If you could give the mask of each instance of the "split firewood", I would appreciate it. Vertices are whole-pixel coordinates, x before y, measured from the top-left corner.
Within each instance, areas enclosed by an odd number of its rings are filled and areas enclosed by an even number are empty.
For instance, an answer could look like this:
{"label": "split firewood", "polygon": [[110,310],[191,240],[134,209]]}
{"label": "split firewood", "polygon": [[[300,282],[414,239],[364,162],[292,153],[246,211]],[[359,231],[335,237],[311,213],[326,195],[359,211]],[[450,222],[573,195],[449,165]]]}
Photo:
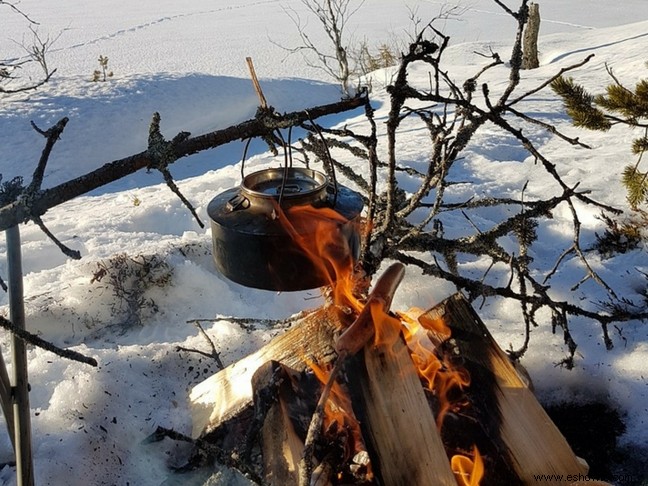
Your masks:
{"label": "split firewood", "polygon": [[[369,458],[372,473],[377,483],[387,485],[456,485],[456,477],[466,472],[454,472],[449,458],[463,455],[468,460],[477,454],[471,446],[479,444],[485,468],[484,484],[531,484],[534,474],[587,474],[587,466],[580,462],[502,350],[498,346],[468,302],[459,293],[424,313],[418,320],[427,331],[437,352],[461,363],[471,375],[471,382],[461,396],[469,408],[451,408],[448,413],[454,425],[445,422],[440,431],[437,397],[424,390],[402,334],[387,345],[374,341],[374,319],[392,320],[398,330],[401,324],[389,311],[393,296],[403,276],[404,268],[397,264],[388,268],[377,281],[362,311],[354,318],[332,305],[326,305],[307,316],[262,349],[197,385],[191,393],[195,435],[204,435],[232,417],[242,417],[245,409],[255,436],[261,436],[265,481],[271,484],[327,484],[331,474],[339,465],[314,452],[322,442],[322,423],[328,395],[337,375],[343,371],[355,416],[360,424],[361,440]],[[314,411],[314,402],[309,400],[308,411],[296,414],[307,418],[296,424],[291,404],[299,400],[304,387],[293,376],[311,376],[305,372],[309,360],[332,369]],[[251,388],[252,374],[263,375],[265,369],[270,380],[255,379],[260,385]],[[251,413],[253,390],[259,405],[255,415]],[[426,320],[443,322],[443,326],[423,325]],[[474,423],[472,428],[461,426],[461,419]],[[458,429],[463,437],[449,439]],[[315,392],[310,388],[306,393],[310,399]],[[259,396],[270,390],[269,398]]]}
{"label": "split firewood", "polygon": [[[335,348],[335,338],[342,329],[352,329],[341,342],[340,346],[350,349],[360,349],[373,335],[369,312],[357,317],[355,325],[349,326],[349,317],[331,304],[318,309],[297,322],[288,330],[257,351],[220,371],[195,386],[190,393],[193,427],[192,437],[196,438],[206,434],[237,414],[244,409],[252,406],[253,394],[251,382],[254,372],[265,363],[272,360],[280,362],[297,371],[303,371],[307,366],[303,358],[308,358],[322,365],[332,363],[337,356]],[[379,278],[375,285],[374,292],[376,301],[387,311],[397,286],[402,279],[403,265],[398,263],[384,272],[386,279]]]}
{"label": "split firewood", "polygon": [[[479,408],[485,403],[490,404],[489,408],[479,411],[479,417],[488,417],[487,431],[493,440],[504,445],[500,453],[504,456],[523,484],[534,484],[533,475],[541,474],[555,477],[580,474],[587,475],[588,469],[574,453],[564,437],[553,423],[507,356],[497,344],[484,324],[462,294],[455,294],[426,313],[436,319],[441,318],[450,329],[472,378],[480,377],[479,383],[471,384],[470,391],[475,397],[491,392],[483,386],[489,381],[493,381],[491,388],[495,402],[475,400],[471,406]],[[547,484],[561,484],[548,480]]]}
{"label": "split firewood", "polygon": [[378,483],[387,486],[426,486],[430,485],[453,486],[457,484],[453,473],[432,412],[403,339],[398,339],[392,346],[368,346],[351,361],[345,373],[349,381],[354,411],[360,422],[364,440],[368,450],[374,475],[379,479]]}
{"label": "split firewood", "polygon": [[307,366],[304,357],[325,365],[335,360],[334,337],[345,326],[344,317],[334,306],[324,306],[294,323],[292,327],[255,352],[228,366],[195,386],[191,391],[189,396],[193,423],[192,437],[197,438],[209,433],[244,410],[252,407],[253,399],[252,376],[259,367],[270,361],[277,361],[298,372],[305,370]]}
{"label": "split firewood", "polygon": [[333,484],[332,480],[335,472],[331,463],[326,456],[314,470],[312,475],[311,480],[310,486],[332,486]]}
{"label": "split firewood", "polygon": [[303,450],[303,443],[296,431],[291,418],[290,404],[296,401],[291,383],[295,377],[294,371],[273,360],[258,369],[253,378],[255,414],[247,440],[245,460],[249,460],[252,445],[258,433],[261,438],[261,451],[263,462],[263,475],[264,483],[268,486],[283,486],[291,484],[296,484],[298,475],[297,465]]}
{"label": "split firewood", "polygon": [[343,359],[347,356],[356,354],[359,351],[371,340],[374,334],[374,323],[372,317],[372,308],[379,305],[379,312],[386,314],[388,313],[396,290],[404,277],[405,271],[405,266],[400,263],[394,263],[380,276],[370,294],[362,310],[354,322],[343,333],[337,340],[335,347],[339,357],[338,359]]}
{"label": "split firewood", "polygon": [[305,442],[304,451],[300,465],[299,482],[300,486],[310,486],[313,464],[313,457],[314,445],[321,432],[324,415],[324,408],[333,384],[346,359],[355,354],[371,340],[375,332],[372,311],[372,306],[379,306],[381,312],[386,314],[389,310],[396,290],[404,277],[405,267],[400,263],[394,263],[379,277],[364,306],[356,319],[343,333],[337,340],[335,347],[338,357],[319,399],[309,427]]}

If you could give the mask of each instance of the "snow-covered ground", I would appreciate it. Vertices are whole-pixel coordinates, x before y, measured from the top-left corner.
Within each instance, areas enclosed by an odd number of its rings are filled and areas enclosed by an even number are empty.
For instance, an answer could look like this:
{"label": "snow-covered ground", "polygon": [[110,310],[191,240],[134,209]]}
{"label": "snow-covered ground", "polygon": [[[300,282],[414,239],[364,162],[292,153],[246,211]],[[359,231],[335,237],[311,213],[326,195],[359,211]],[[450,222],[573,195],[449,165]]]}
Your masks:
{"label": "snow-covered ground", "polygon": [[[141,172],[53,209],[44,216],[45,223],[65,244],[83,253],[80,262],[67,259],[32,223],[21,227],[28,330],[98,359],[98,369],[67,361],[39,349],[29,349],[34,458],[37,484],[158,485],[169,476],[168,461],[176,457],[176,443],[141,444],[159,425],[189,433],[191,422],[187,400],[190,388],[217,370],[214,362],[176,348],[206,349],[207,343],[188,319],[224,316],[282,318],[318,304],[318,292],[278,293],[247,289],[222,278],[212,265],[210,231],[200,229],[179,200],[162,183],[160,174]],[[198,135],[248,119],[257,108],[244,57],[252,56],[268,102],[282,112],[338,100],[340,92],[319,70],[307,67],[300,56],[288,56],[278,45],[293,46],[299,43],[286,8],[305,14],[299,0],[141,1],[112,0],[101,2],[23,0],[18,6],[40,23],[40,34],[59,35],[48,62],[59,70],[51,82],[37,91],[0,98],[0,171],[4,181],[21,174],[28,181],[45,142],[30,126],[30,120],[45,129],[64,116],[71,118],[51,157],[44,185],[49,188],[110,161],[145,150],[151,113],[160,112],[163,132],[168,139],[184,129]],[[544,401],[602,399],[622,411],[627,428],[622,444],[648,453],[648,329],[644,323],[627,323],[611,329],[615,348],[606,352],[598,325],[576,319],[571,328],[579,344],[574,371],[553,366],[567,353],[560,335],[552,335],[549,324],[534,330],[530,349],[523,361]],[[595,52],[594,60],[572,74],[593,91],[606,84],[605,63],[629,86],[645,75],[648,40],[648,3],[643,0],[624,0],[622,4],[600,0],[541,0],[541,68],[524,74],[529,86],[545,80],[561,68]],[[569,183],[581,180],[597,200],[623,209],[627,204],[617,173],[632,157],[627,148],[634,134],[620,128],[601,134],[572,129],[556,97],[545,91],[527,102],[523,108],[594,147],[593,151],[577,149],[540,131],[528,133]],[[507,58],[515,24],[493,1],[460,2],[452,17],[435,23],[452,37],[445,68],[460,80],[476,72],[490,46]],[[485,194],[518,194],[529,178],[529,196],[544,196],[553,190],[526,152],[495,131],[481,131],[467,150],[463,168],[482,182],[478,190]],[[205,221],[207,204],[216,194],[239,184],[242,144],[235,143],[178,161],[170,170]],[[411,27],[409,7],[427,21],[455,3],[368,0],[350,25],[356,38],[380,42],[406,38]],[[646,288],[647,255],[643,249],[607,261],[592,255],[596,271],[622,295],[638,299],[638,291]],[[205,325],[227,365],[258,347],[282,330],[259,325],[250,331],[222,319]],[[412,267],[398,292],[392,308],[429,307],[455,290],[448,284],[424,277]],[[145,261],[154,266],[153,279],[144,279],[141,309],[130,313],[107,278],[97,279],[102,269],[122,264],[125,272],[136,272]],[[524,338],[519,310],[507,302],[489,301],[479,311],[502,347],[518,347]],[[569,214],[557,211],[551,224],[543,229],[535,258],[549,261],[570,244]],[[555,289],[566,297],[581,302],[601,300],[605,293],[591,281],[570,292],[583,275],[574,263],[552,278]],[[0,59],[23,55],[13,40],[21,43],[26,19],[0,7],[3,20]],[[425,131],[401,133],[401,154],[411,160],[424,160]],[[387,97],[380,85],[390,79],[387,71],[375,74],[372,95],[379,121],[386,116]],[[595,211],[585,208],[581,214],[584,247],[603,229]],[[90,82],[99,55],[107,56],[114,76],[106,82]],[[246,166],[252,169],[279,163],[257,143]],[[363,117],[356,113],[328,118],[327,123],[359,126]],[[0,463],[11,461],[11,444],[5,433],[0,434]],[[0,483],[15,485],[13,466],[0,469]],[[5,244],[0,242],[0,275],[6,276]],[[2,353],[8,357],[8,338],[2,340]],[[632,471],[638,477],[648,477],[647,471]],[[413,73],[427,80],[427,71]],[[6,314],[6,294],[0,296]]]}

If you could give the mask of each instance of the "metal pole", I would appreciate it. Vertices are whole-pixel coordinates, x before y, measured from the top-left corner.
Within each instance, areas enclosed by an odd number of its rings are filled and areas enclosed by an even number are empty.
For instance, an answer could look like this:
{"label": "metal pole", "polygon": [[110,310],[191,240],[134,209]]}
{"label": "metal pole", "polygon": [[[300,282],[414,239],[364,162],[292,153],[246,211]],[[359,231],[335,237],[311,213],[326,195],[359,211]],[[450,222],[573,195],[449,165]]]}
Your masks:
{"label": "metal pole", "polygon": [[[15,448],[17,479],[17,486],[34,486],[31,440],[30,407],[29,399],[27,363],[25,343],[14,334],[12,338],[13,397],[13,407],[15,438]],[[15,327],[25,329],[25,322],[23,292],[23,283],[20,234],[18,226],[14,226],[6,230],[10,319]]]}
{"label": "metal pole", "polygon": [[14,423],[12,390],[11,383],[2,353],[0,353],[0,403],[5,419],[6,425],[14,451],[15,451],[15,438]]}

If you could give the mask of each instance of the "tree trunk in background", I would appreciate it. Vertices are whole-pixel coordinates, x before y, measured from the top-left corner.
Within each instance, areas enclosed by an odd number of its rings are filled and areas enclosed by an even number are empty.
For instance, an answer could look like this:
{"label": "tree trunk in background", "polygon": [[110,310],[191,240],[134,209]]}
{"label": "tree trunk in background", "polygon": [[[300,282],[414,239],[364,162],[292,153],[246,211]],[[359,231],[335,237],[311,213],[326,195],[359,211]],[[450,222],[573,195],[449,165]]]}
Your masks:
{"label": "tree trunk in background", "polygon": [[529,3],[529,16],[524,33],[523,44],[523,58],[522,69],[533,69],[539,67],[538,52],[538,39],[540,24],[540,20],[539,5],[536,3]]}

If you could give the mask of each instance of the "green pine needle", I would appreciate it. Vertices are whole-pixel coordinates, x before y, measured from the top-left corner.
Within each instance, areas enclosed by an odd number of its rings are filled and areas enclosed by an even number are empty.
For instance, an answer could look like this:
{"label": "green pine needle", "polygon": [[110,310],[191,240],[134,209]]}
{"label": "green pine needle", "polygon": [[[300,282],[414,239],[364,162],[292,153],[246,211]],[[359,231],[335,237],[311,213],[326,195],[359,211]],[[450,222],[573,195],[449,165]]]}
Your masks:
{"label": "green pine needle", "polygon": [[627,190],[627,199],[632,208],[637,208],[641,203],[645,202],[648,195],[648,182],[647,173],[640,172],[634,165],[625,166],[622,176],[622,181]]}
{"label": "green pine needle", "polygon": [[561,76],[551,83],[551,87],[556,94],[561,97],[565,106],[567,114],[572,119],[574,126],[595,130],[607,131],[611,126],[610,121],[606,118],[604,113],[594,105],[595,98],[580,85],[574,82],[572,78],[566,78]]}
{"label": "green pine needle", "polygon": [[642,154],[648,150],[648,137],[644,136],[645,137],[638,138],[634,140],[633,141],[632,148],[632,152],[637,155],[641,155]]}

